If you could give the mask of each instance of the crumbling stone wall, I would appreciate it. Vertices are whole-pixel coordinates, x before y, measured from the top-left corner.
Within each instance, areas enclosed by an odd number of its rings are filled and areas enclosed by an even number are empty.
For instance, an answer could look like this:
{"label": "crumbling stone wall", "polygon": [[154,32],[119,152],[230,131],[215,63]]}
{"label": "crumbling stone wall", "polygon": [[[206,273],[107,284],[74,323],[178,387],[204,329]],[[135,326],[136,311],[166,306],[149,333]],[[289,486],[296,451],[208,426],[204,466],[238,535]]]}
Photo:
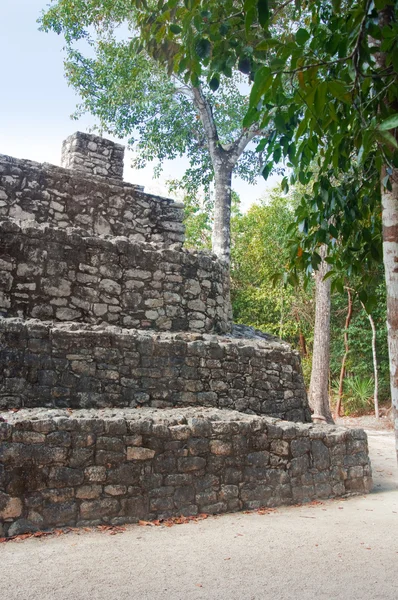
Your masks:
{"label": "crumbling stone wall", "polygon": [[89,326],[68,324],[56,326],[40,322],[6,319],[0,322],[0,359],[6,367],[0,375],[0,407],[7,408],[33,407],[39,406],[80,408],[93,407],[130,407],[150,406],[160,408],[202,405],[269,415],[293,421],[307,422],[311,420],[298,354],[286,344],[258,339],[249,340],[228,336],[205,335],[190,333],[155,333],[109,327],[93,328]]}
{"label": "crumbling stone wall", "polygon": [[206,331],[223,333],[230,330],[229,274],[227,268],[212,255],[196,254],[164,248],[155,249],[151,244],[134,243],[122,238],[83,237],[76,233],[48,227],[22,227],[15,222],[3,221],[0,225],[0,314],[7,317],[39,318],[44,320],[75,321],[90,323],[110,323],[123,326],[145,329]]}
{"label": "crumbling stone wall", "polygon": [[122,183],[123,147],[87,134],[75,134],[63,144],[63,168],[0,156],[0,427],[0,537],[53,526],[128,522],[183,514],[214,513],[297,502],[370,490],[371,478],[365,433],[312,425],[299,357],[286,343],[243,326],[232,326],[227,269],[214,255],[184,252],[183,205],[144,193],[141,187]]}
{"label": "crumbling stone wall", "polygon": [[10,218],[20,221],[35,221],[40,224],[51,223],[60,229],[71,227],[79,228],[87,235],[112,236],[124,236],[133,241],[159,243],[167,245],[180,244],[184,241],[183,206],[171,200],[144,193],[142,187],[49,165],[0,155],[0,218]]}
{"label": "crumbling stone wall", "polygon": [[71,169],[92,175],[123,180],[124,146],[113,142],[104,138],[90,134],[80,132],[76,132],[63,141],[62,147],[61,166],[67,169]]}
{"label": "crumbling stone wall", "polygon": [[362,430],[347,430],[327,426],[296,424],[232,412],[190,408],[177,411],[134,410],[102,412],[78,411],[72,415],[66,411],[22,411],[8,418],[8,423],[0,423],[0,535],[13,535],[38,528],[73,525],[84,526],[104,523],[119,524],[144,519],[165,518],[176,515],[194,515],[202,512],[216,514],[244,509],[255,509],[261,506],[275,506],[368,491],[371,484],[371,474],[367,450],[366,436]]}

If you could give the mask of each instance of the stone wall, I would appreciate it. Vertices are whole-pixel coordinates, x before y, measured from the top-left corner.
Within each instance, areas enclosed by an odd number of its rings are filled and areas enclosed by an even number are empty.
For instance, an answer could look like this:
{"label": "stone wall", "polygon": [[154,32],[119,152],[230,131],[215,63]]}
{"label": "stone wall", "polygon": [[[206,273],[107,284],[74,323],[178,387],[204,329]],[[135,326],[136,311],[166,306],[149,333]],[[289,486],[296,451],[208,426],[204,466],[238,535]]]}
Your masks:
{"label": "stone wall", "polygon": [[243,326],[232,326],[227,270],[212,254],[183,252],[183,205],[144,193],[142,188],[122,182],[122,147],[87,134],[74,134],[63,146],[63,168],[0,156],[0,535],[10,536],[39,528],[72,525],[112,524],[201,512],[216,513],[298,502],[368,491],[372,485],[365,433],[312,425],[299,356],[286,343]]}
{"label": "stone wall", "polygon": [[225,332],[230,329],[231,309],[229,298],[229,276],[227,268],[212,255],[198,254],[162,248],[157,250],[151,244],[135,243],[122,238],[83,237],[77,234],[51,227],[22,227],[15,222],[3,221],[0,226],[0,314],[7,317],[40,318],[44,320],[79,321],[90,323],[105,322],[127,327],[162,330]]}
{"label": "stone wall", "polygon": [[203,513],[222,513],[265,506],[269,507],[369,491],[371,484],[371,474],[367,451],[366,434],[360,430],[347,430],[326,426],[296,424],[231,412],[200,409],[188,409],[176,411],[143,410],[139,413],[135,411],[78,411],[72,414],[65,411],[22,411],[16,414],[0,414],[7,422],[0,422],[0,535],[10,536],[39,528],[62,526],[89,526],[103,523],[118,524],[146,519]]}
{"label": "stone wall", "polygon": [[81,132],[77,132],[65,139],[62,145],[62,149],[61,166],[65,168],[92,175],[123,180],[124,146],[115,143],[104,138]]}
{"label": "stone wall", "polygon": [[81,228],[87,235],[104,235],[124,236],[133,241],[172,244],[182,244],[184,238],[183,215],[183,206],[171,200],[144,193],[143,188],[115,180],[110,180],[50,165],[0,155],[0,219],[7,217],[21,221],[35,221],[39,223],[50,223],[61,229],[72,227]]}
{"label": "stone wall", "polygon": [[261,339],[250,339],[189,333],[169,333],[143,332],[112,327],[98,327],[68,324],[55,326],[43,323],[6,319],[0,322],[0,361],[6,366],[0,374],[0,406],[7,408],[33,407],[37,406],[78,408],[93,407],[137,407],[147,405],[160,408],[176,406],[203,405],[269,415],[294,421],[311,421],[299,357],[287,344]]}

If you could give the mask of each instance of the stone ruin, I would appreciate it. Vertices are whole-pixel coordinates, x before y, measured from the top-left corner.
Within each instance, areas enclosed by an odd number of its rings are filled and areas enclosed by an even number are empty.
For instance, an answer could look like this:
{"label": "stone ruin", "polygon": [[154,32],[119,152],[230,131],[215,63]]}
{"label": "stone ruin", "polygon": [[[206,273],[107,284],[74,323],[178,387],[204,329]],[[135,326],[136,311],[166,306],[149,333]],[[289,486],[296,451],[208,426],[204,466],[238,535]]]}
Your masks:
{"label": "stone ruin", "polygon": [[370,490],[371,473],[365,432],[312,424],[299,358],[286,343],[248,328],[232,325],[228,271],[213,254],[184,251],[183,204],[145,193],[142,187],[123,182],[123,146],[92,135],[76,133],[63,142],[61,167],[0,155],[0,535],[9,536],[50,527],[116,524],[202,513],[216,513],[303,502]]}

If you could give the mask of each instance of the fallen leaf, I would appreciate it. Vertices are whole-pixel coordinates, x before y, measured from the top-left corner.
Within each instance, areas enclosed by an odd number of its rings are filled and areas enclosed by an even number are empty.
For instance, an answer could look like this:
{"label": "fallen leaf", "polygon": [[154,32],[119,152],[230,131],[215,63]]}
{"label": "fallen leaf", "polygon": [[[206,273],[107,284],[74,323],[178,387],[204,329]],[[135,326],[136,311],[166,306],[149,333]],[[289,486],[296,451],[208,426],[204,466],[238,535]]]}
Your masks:
{"label": "fallen leaf", "polygon": [[276,509],[272,508],[264,507],[260,507],[257,511],[257,513],[261,515],[268,514],[273,512],[277,512]]}

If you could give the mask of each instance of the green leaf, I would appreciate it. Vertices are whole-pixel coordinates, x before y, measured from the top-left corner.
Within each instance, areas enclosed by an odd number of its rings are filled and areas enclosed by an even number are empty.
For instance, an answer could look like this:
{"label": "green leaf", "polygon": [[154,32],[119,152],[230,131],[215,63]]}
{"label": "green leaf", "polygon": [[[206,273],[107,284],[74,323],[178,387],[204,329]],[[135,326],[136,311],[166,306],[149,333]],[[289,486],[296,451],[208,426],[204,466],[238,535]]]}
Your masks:
{"label": "green leaf", "polygon": [[258,112],[256,108],[254,107],[250,107],[243,120],[242,124],[244,128],[249,128],[258,118]]}
{"label": "green leaf", "polygon": [[268,0],[258,0],[257,6],[260,25],[265,29],[267,26],[269,18],[270,15],[269,10]]}
{"label": "green leaf", "polygon": [[238,70],[245,74],[249,74],[251,70],[251,61],[249,57],[245,56],[243,56],[239,61],[238,66]]}
{"label": "green leaf", "polygon": [[169,27],[170,32],[176,35],[180,33],[181,33],[182,29],[179,25],[172,23]]}
{"label": "green leaf", "polygon": [[387,143],[398,149],[398,142],[394,136],[388,131],[379,131],[378,134],[378,138]]}
{"label": "green leaf", "polygon": [[253,23],[255,22],[257,14],[255,8],[250,8],[247,12],[245,18],[245,27],[246,35],[249,36],[250,30]]}
{"label": "green leaf", "polygon": [[296,41],[299,46],[303,46],[310,38],[310,34],[309,33],[306,29],[302,28],[300,28],[296,33],[295,37]]}
{"label": "green leaf", "polygon": [[336,279],[332,281],[332,283],[331,287],[332,291],[336,291],[341,294],[344,294],[344,287],[343,283],[340,279]]}
{"label": "green leaf", "polygon": [[331,270],[327,272],[323,278],[323,282],[324,281],[336,275],[336,271],[332,270]]}
{"label": "green leaf", "polygon": [[195,51],[198,56],[200,59],[204,59],[209,57],[211,52],[211,45],[210,41],[206,38],[201,38],[195,42]]}
{"label": "green leaf", "polygon": [[273,77],[269,68],[265,66],[259,69],[256,74],[253,86],[251,91],[250,98],[250,107],[256,107],[258,103],[265,93],[270,87],[273,81]]}
{"label": "green leaf", "polygon": [[382,131],[386,131],[398,127],[398,113],[395,114],[390,116],[379,124],[378,128]]}
{"label": "green leaf", "polygon": [[277,146],[274,151],[273,153],[273,157],[274,163],[278,164],[281,158],[281,152],[282,154],[281,147],[279,146]]}
{"label": "green leaf", "polygon": [[339,233],[335,226],[332,224],[330,224],[329,227],[329,233],[336,239],[338,239]]}
{"label": "green leaf", "polygon": [[210,79],[209,84],[210,89],[214,92],[218,89],[220,84],[220,80],[218,75],[212,75],[214,76]]}
{"label": "green leaf", "polygon": [[317,114],[321,115],[325,108],[325,104],[326,96],[327,85],[326,82],[321,82],[317,87],[315,91],[314,101],[314,105],[317,112]]}

